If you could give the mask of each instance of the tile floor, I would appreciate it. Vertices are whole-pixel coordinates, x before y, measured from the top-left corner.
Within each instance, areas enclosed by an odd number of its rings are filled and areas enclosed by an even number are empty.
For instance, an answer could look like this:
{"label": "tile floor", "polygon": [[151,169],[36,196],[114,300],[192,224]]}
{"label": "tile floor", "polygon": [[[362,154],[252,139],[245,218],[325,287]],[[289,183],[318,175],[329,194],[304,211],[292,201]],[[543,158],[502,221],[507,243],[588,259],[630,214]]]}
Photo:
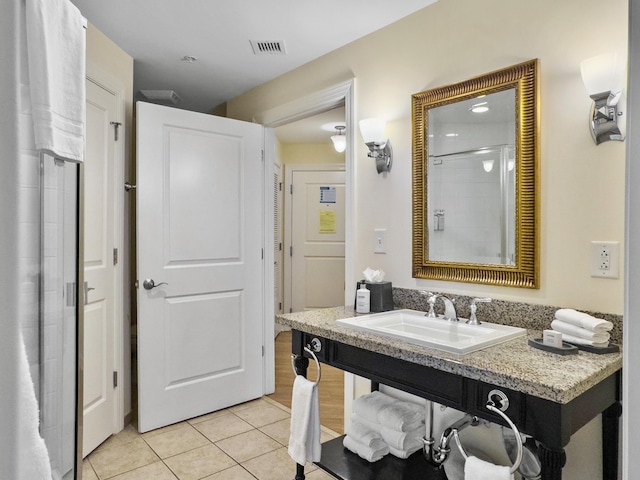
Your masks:
{"label": "tile floor", "polygon": [[[132,425],[107,440],[83,461],[83,480],[201,480],[287,480],[295,478],[295,464],[287,454],[290,419],[290,410],[268,398],[262,398],[253,401],[142,434],[138,433]],[[307,480],[333,480],[331,476],[311,465],[307,465],[305,471]],[[323,427],[322,442],[334,438],[338,435]]]}

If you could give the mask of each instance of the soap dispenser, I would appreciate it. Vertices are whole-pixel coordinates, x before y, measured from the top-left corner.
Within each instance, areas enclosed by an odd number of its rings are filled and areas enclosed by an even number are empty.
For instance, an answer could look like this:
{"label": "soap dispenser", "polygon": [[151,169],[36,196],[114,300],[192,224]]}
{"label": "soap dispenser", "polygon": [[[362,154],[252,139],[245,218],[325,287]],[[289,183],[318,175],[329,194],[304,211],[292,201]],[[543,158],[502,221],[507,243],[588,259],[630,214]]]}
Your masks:
{"label": "soap dispenser", "polygon": [[356,293],[356,313],[370,313],[370,291],[366,288],[366,284],[364,283],[360,283],[359,287]]}

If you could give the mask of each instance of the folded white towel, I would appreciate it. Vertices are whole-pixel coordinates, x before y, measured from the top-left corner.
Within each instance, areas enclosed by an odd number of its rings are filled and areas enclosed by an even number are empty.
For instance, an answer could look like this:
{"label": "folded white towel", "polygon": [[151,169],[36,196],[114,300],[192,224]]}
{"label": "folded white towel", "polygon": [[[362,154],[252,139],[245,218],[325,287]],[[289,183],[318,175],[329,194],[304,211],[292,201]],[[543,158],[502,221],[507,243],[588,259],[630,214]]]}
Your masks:
{"label": "folded white towel", "polygon": [[297,375],[293,386],[289,443],[288,452],[292,459],[297,463],[303,465],[308,462],[316,462],[320,460],[321,452],[319,410],[317,386],[311,381],[302,376]]}
{"label": "folded white towel", "polygon": [[555,318],[564,322],[572,324],[588,330],[601,333],[611,331],[613,328],[613,324],[608,321],[594,317],[585,313],[570,309],[558,309],[555,314]]}
{"label": "folded white towel", "polygon": [[580,345],[584,345],[596,347],[601,348],[607,347],[610,343],[608,341],[604,342],[598,342],[582,338],[561,332],[563,341],[573,344]]}
{"label": "folded white towel", "polygon": [[581,338],[599,343],[604,343],[608,342],[610,338],[610,334],[604,331],[600,332],[596,332],[556,319],[551,322],[551,326],[553,330],[575,337]]}
{"label": "folded white towel", "polygon": [[351,417],[351,421],[362,424],[368,428],[379,433],[386,444],[398,450],[412,450],[416,445],[419,447],[423,446],[422,438],[425,434],[425,426],[423,422],[419,422],[413,425],[413,428],[405,432],[395,430],[377,423],[361,419],[355,412]]}
{"label": "folded white towel", "polygon": [[397,431],[407,431],[415,428],[416,423],[424,422],[425,414],[424,406],[406,401],[397,401],[383,406],[379,411],[377,417],[379,423],[387,427]]}
{"label": "folded white towel", "polygon": [[363,422],[358,421],[352,417],[351,421],[345,431],[346,434],[363,445],[376,449],[384,446],[385,442],[380,433],[373,428]]}
{"label": "folded white towel", "polygon": [[464,480],[513,480],[513,476],[510,472],[510,467],[502,466],[498,466],[482,460],[474,456],[470,456],[465,460],[464,471]]}
{"label": "folded white towel", "polygon": [[385,406],[398,401],[396,399],[379,391],[375,391],[362,396],[354,400],[352,410],[355,413],[360,417],[371,422],[378,422],[378,412]]}
{"label": "folded white towel", "polygon": [[401,459],[407,459],[411,455],[422,448],[423,444],[422,441],[420,445],[414,445],[410,448],[401,450],[389,446],[389,452],[394,456]]}
{"label": "folded white towel", "polygon": [[55,156],[74,161],[82,161],[84,156],[84,133],[86,90],[85,84],[86,20],[69,0],[26,0],[26,24],[30,86],[36,148],[51,153]]}
{"label": "folded white towel", "polygon": [[360,457],[370,462],[375,462],[381,459],[389,453],[389,447],[384,443],[377,448],[369,447],[359,442],[348,435],[346,435],[343,440],[343,446]]}

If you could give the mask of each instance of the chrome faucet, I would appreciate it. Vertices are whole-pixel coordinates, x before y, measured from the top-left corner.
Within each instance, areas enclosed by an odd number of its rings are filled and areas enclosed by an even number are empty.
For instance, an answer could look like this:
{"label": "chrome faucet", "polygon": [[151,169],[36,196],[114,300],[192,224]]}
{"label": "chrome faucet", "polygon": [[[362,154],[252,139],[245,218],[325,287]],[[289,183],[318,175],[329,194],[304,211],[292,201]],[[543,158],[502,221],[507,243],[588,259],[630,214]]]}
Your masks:
{"label": "chrome faucet", "polygon": [[456,310],[454,305],[454,301],[450,299],[444,295],[440,294],[436,294],[429,292],[420,292],[424,295],[428,295],[429,310],[425,316],[432,318],[437,318],[434,307],[436,302],[438,298],[442,299],[445,306],[444,319],[452,321],[458,321]]}
{"label": "chrome faucet", "polygon": [[470,308],[471,313],[469,319],[465,323],[472,325],[479,325],[482,323],[476,318],[477,302],[485,302],[487,303],[492,301],[492,299],[488,297],[484,298],[473,298]]}

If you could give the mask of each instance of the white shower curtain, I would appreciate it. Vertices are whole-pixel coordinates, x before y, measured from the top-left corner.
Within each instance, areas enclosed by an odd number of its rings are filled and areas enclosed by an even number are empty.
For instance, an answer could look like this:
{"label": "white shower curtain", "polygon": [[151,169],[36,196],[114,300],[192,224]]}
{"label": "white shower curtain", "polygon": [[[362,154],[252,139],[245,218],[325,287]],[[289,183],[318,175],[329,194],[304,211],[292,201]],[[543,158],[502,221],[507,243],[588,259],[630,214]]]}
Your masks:
{"label": "white shower curtain", "polygon": [[46,448],[38,430],[39,415],[36,397],[40,379],[40,368],[38,354],[40,346],[39,334],[40,230],[40,153],[35,149],[29,85],[26,19],[26,0],[10,0],[3,3],[0,19],[0,182],[0,386],[0,480],[51,480],[51,469]]}

